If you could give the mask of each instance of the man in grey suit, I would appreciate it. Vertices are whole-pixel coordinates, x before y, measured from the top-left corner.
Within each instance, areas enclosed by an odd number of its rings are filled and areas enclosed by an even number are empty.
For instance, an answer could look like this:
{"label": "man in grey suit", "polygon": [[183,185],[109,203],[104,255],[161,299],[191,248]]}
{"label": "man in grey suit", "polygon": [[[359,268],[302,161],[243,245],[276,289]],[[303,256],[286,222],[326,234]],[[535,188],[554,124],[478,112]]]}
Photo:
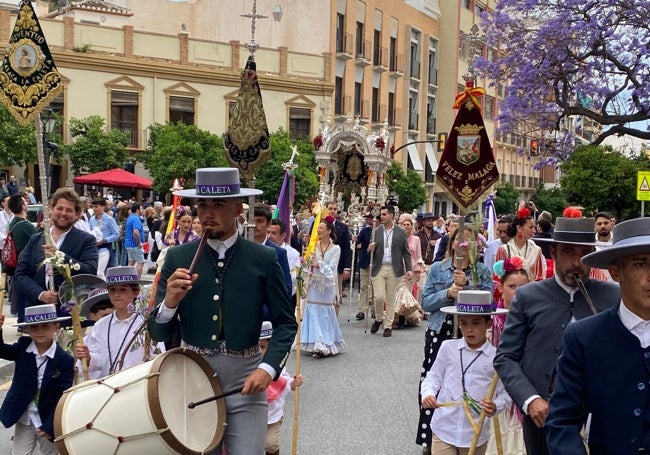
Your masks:
{"label": "man in grey suit", "polygon": [[553,388],[556,362],[561,350],[563,333],[568,324],[615,306],[620,302],[620,291],[616,284],[589,279],[590,267],[580,262],[582,257],[595,251],[593,228],[594,218],[557,218],[556,228],[551,239],[537,239],[549,241],[551,255],[555,262],[555,276],[518,288],[511,304],[504,330],[494,361],[494,366],[506,389],[516,404],[525,414],[523,425],[524,441],[528,455],[548,455],[543,427],[548,413],[548,400]]}
{"label": "man in grey suit", "polygon": [[[373,253],[371,278],[374,291],[375,313],[375,321],[371,328],[371,333],[377,333],[382,323],[384,324],[383,337],[390,337],[392,333],[392,326],[396,309],[395,299],[397,287],[401,278],[405,275],[410,280],[412,276],[412,266],[406,233],[404,229],[394,224],[395,210],[393,206],[387,205],[380,208],[380,225],[377,229],[368,247],[368,252]],[[384,316],[384,302],[386,302],[386,310]]]}

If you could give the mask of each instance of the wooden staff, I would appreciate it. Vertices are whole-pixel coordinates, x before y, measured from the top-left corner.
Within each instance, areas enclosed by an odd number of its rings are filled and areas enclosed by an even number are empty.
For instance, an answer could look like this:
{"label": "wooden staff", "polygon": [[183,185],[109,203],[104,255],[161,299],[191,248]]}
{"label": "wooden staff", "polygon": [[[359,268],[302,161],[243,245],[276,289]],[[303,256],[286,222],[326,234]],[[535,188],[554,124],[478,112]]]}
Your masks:
{"label": "wooden staff", "polygon": [[[295,376],[300,375],[300,367],[301,351],[300,347],[301,327],[301,290],[299,285],[296,306],[296,318],[298,325],[296,335],[296,351],[295,372]],[[294,406],[293,424],[292,447],[292,454],[297,455],[298,441],[299,413],[300,391],[300,387],[295,387]]]}
{"label": "wooden staff", "polygon": [[503,455],[503,447],[501,434],[499,417],[497,416],[496,415],[493,421],[495,433],[495,441],[498,455]]}
{"label": "wooden staff", "polygon": [[[484,409],[482,409],[480,415],[478,423],[478,431],[475,432],[471,445],[468,452],[468,455],[474,455],[485,419],[486,417],[486,413]],[[493,376],[489,387],[488,392],[485,398],[489,400],[492,400],[496,387],[499,378],[496,371]]]}

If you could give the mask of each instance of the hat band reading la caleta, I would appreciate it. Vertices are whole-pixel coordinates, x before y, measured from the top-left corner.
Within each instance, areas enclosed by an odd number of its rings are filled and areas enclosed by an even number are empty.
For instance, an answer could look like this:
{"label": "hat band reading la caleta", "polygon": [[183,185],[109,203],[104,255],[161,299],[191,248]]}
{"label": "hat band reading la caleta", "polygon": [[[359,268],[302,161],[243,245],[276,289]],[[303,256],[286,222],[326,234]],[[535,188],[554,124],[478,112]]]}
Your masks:
{"label": "hat band reading la caleta", "polygon": [[491,313],[495,311],[496,306],[492,304],[482,305],[476,304],[472,304],[456,303],[456,309],[458,312],[469,313]]}
{"label": "hat band reading la caleta", "polygon": [[593,232],[581,232],[559,231],[554,231],[553,236],[553,240],[560,243],[564,242],[571,243],[595,243],[595,236]]}
{"label": "hat band reading la caleta", "polygon": [[198,196],[211,196],[223,194],[223,195],[238,194],[240,191],[240,186],[239,182],[234,184],[224,185],[196,185],[195,191]]}
{"label": "hat band reading la caleta", "polygon": [[138,281],[138,279],[137,275],[114,275],[112,276],[106,276],[106,282],[110,284],[111,283],[131,282]]}
{"label": "hat band reading la caleta", "polygon": [[43,323],[57,319],[57,313],[47,312],[49,313],[33,314],[25,314],[25,323]]}
{"label": "hat band reading la caleta", "polygon": [[272,336],[273,329],[265,329],[260,332],[260,338],[268,337]]}

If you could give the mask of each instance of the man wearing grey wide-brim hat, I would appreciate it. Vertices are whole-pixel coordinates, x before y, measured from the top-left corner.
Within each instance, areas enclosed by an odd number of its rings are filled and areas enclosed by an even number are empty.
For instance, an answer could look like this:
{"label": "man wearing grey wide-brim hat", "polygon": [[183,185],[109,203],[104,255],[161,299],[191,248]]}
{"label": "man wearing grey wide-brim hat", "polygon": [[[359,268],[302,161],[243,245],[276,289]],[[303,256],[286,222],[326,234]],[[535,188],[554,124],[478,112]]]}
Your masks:
{"label": "man wearing grey wide-brim hat", "polygon": [[512,399],[525,415],[523,425],[524,441],[528,455],[544,455],[548,453],[543,426],[548,413],[548,400],[553,390],[556,360],[560,353],[563,332],[571,323],[612,307],[620,300],[619,288],[616,284],[589,279],[590,267],[580,262],[582,257],[595,251],[594,218],[561,218],[556,219],[556,226],[551,239],[537,239],[550,242],[549,248],[556,268],[553,277],[519,287],[511,304],[500,343],[494,361],[495,369]]}
{"label": "man wearing grey wide-brim hat", "polygon": [[[265,391],[273,379],[278,378],[287,360],[297,329],[297,325],[276,251],[238,236],[236,220],[242,211],[242,201],[246,196],[259,195],[262,191],[240,187],[239,174],[237,168],[205,168],[196,170],[196,189],[177,191],[175,195],[196,199],[198,216],[207,237],[207,246],[199,252],[200,242],[190,242],[169,249],[162,268],[156,292],[156,306],[149,321],[150,334],[155,341],[164,341],[170,338],[178,324],[184,347],[203,355],[215,372],[225,392],[243,386],[242,392],[225,398],[227,417],[225,432],[225,443],[228,455],[250,455],[263,453],[267,423],[267,401]],[[261,355],[258,342],[264,307],[268,309],[274,330],[265,355]],[[191,274],[189,268],[196,256],[196,268]],[[213,454],[222,454],[219,447]]]}
{"label": "man wearing grey wide-brim hat", "polygon": [[614,227],[612,246],[585,256],[582,261],[590,267],[607,268],[612,277],[620,286],[621,298],[614,307],[595,316],[570,325],[564,335],[562,355],[558,358],[555,390],[550,400],[550,411],[545,427],[550,454],[587,454],[580,432],[586,421],[590,455],[649,453],[650,449],[650,218],[638,218],[620,223]]}

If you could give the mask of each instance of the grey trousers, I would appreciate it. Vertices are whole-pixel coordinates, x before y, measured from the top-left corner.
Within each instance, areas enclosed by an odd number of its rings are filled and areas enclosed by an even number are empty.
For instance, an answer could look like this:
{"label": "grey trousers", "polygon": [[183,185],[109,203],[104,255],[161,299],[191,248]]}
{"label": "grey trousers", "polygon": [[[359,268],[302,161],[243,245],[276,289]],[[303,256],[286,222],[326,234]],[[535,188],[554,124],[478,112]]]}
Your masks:
{"label": "grey trousers", "polygon": [[[207,455],[221,455],[224,442],[227,455],[263,455],[264,453],[267,424],[267,399],[266,392],[253,395],[247,395],[235,394],[225,398],[226,405],[227,423],[224,440],[217,450]],[[245,380],[259,365],[261,358],[261,354],[252,357],[244,358],[221,355],[203,356],[208,362],[216,373],[222,388],[224,392],[243,385]]]}

